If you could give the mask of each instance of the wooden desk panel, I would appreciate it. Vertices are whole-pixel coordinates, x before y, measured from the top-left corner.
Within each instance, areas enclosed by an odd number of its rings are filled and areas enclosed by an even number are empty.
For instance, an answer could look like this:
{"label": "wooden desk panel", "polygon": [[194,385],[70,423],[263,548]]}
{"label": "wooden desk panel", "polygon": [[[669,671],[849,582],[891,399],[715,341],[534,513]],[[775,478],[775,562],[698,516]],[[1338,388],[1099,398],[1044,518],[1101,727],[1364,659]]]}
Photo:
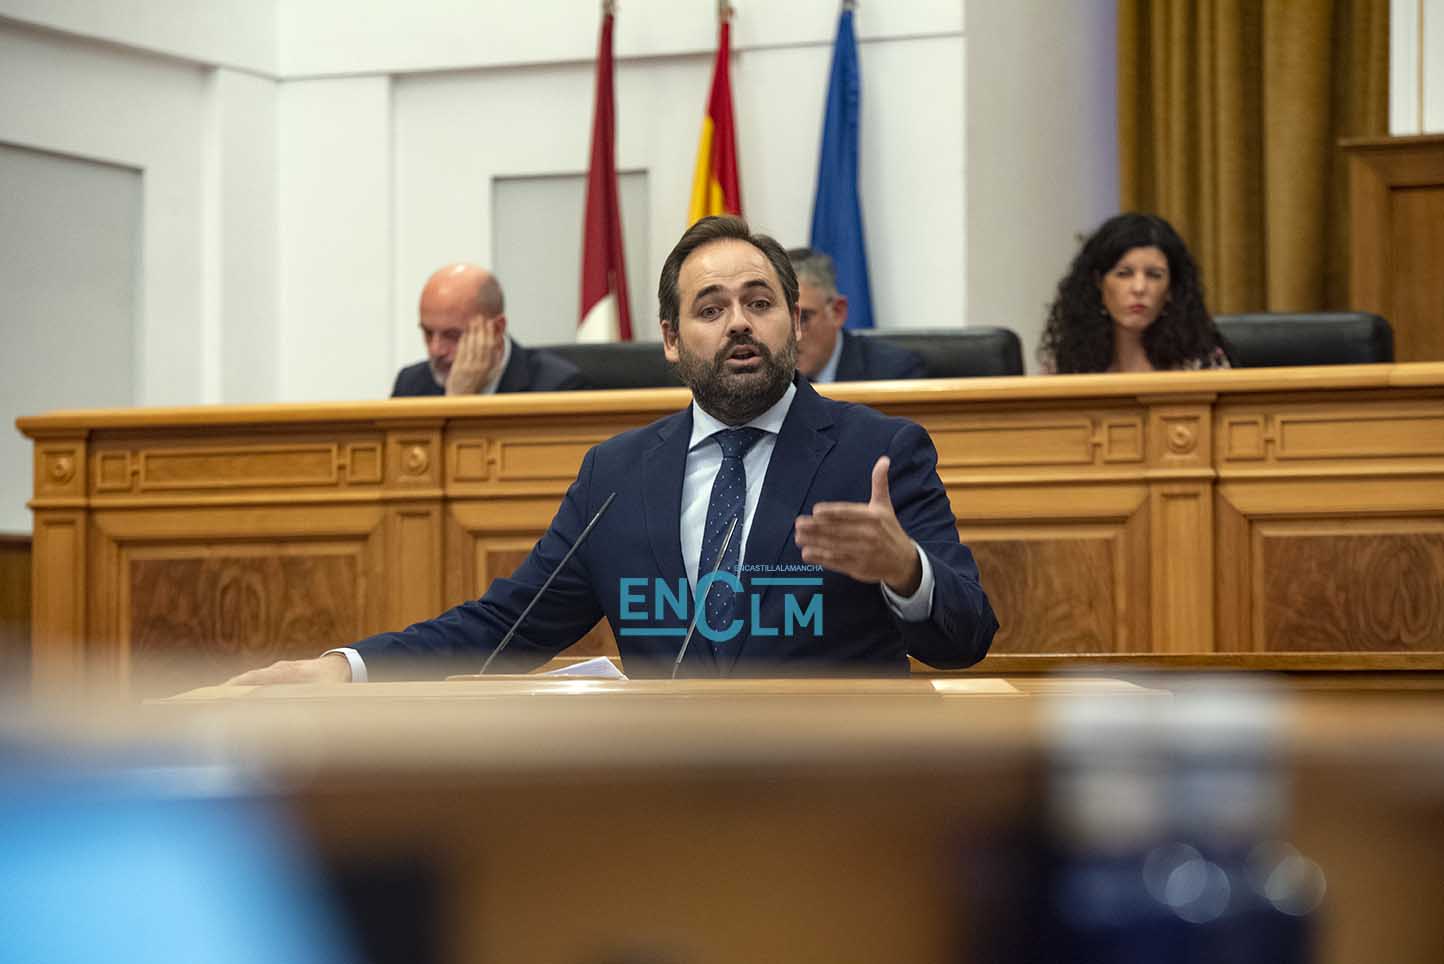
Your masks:
{"label": "wooden desk panel", "polygon": [[[931,431],[961,536],[973,547],[1002,626],[993,652],[1009,655],[1273,653],[1444,654],[1444,363],[1221,372],[924,381],[828,387],[828,394],[915,419]],[[678,390],[56,413],[18,422],[35,443],[34,672],[37,683],[71,686],[90,669],[103,678],[159,668],[182,656],[201,658],[194,685],[276,656],[306,656],[316,645],[401,626],[480,593],[491,579],[510,570],[544,529],[590,444],[683,407],[689,395]],[[604,624],[571,652],[616,653]]]}

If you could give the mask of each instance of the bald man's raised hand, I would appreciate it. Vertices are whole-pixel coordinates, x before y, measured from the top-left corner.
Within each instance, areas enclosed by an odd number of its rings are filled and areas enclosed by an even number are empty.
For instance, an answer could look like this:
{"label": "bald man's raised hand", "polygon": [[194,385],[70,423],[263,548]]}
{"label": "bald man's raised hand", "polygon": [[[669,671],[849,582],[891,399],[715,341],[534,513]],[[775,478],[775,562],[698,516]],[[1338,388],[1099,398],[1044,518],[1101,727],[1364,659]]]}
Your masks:
{"label": "bald man's raised hand", "polygon": [[498,375],[505,348],[505,322],[502,317],[480,318],[473,320],[458,342],[446,384],[446,395],[464,395],[475,394]]}
{"label": "bald man's raised hand", "polygon": [[871,497],[867,503],[830,502],[816,503],[810,516],[796,518],[794,537],[804,560],[844,574],[863,582],[880,582],[905,599],[918,590],[923,574],[917,548],[898,521],[891,502],[888,475],[891,460],[884,455],[875,463],[871,478]]}

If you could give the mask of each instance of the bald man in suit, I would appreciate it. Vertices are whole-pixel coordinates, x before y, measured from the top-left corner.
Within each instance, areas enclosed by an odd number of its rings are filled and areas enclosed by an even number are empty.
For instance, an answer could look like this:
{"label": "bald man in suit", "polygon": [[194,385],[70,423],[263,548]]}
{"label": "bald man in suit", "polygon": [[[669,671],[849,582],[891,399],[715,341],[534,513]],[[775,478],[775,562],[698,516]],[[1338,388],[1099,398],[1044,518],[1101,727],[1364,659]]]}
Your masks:
{"label": "bald man in suit", "polygon": [[571,390],[585,387],[579,368],[551,352],[525,348],[507,335],[504,297],[500,284],[490,271],[474,265],[457,262],[434,271],[422,290],[419,306],[419,322],[428,358],[399,371],[391,397],[488,394],[506,392]]}

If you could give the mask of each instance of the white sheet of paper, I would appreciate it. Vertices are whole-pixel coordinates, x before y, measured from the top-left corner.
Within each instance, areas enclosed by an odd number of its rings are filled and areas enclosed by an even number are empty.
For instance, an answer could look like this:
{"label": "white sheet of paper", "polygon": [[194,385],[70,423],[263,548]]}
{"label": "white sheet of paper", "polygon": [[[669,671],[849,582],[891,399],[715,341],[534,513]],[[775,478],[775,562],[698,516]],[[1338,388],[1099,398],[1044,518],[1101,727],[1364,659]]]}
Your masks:
{"label": "white sheet of paper", "polygon": [[628,679],[607,657],[595,657],[565,667],[537,674],[539,676],[557,676],[580,677],[608,679]]}

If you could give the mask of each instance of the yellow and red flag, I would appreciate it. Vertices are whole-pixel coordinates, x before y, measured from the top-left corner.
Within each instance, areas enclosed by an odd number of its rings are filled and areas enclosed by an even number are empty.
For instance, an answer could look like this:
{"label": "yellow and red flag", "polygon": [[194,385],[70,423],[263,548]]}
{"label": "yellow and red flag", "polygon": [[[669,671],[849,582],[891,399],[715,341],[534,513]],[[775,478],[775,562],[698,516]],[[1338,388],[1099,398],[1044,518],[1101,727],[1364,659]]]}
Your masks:
{"label": "yellow and red flag", "polygon": [[688,215],[688,225],[708,215],[741,214],[741,198],[736,155],[736,133],[729,73],[730,51],[730,20],[731,10],[724,0],[719,9],[719,41],[707,111],[704,116],[698,150]]}

